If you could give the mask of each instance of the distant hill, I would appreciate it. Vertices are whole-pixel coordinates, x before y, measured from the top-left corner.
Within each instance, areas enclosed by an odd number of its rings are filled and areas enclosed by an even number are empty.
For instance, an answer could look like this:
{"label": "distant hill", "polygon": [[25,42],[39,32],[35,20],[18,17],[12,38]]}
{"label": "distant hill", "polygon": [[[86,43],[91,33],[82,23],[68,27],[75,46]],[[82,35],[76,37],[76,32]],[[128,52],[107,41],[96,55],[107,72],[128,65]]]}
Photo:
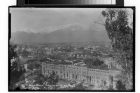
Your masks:
{"label": "distant hill", "polygon": [[59,29],[58,29],[52,32],[48,33],[43,32],[41,33],[37,33],[21,31],[13,32],[11,36],[11,41],[18,44],[31,43],[29,44],[34,43],[54,43],[71,42],[86,42],[90,41],[97,42],[108,42],[109,40],[107,35],[105,31],[96,31],[90,28],[83,28],[82,26],[78,25],[73,25],[65,28]]}

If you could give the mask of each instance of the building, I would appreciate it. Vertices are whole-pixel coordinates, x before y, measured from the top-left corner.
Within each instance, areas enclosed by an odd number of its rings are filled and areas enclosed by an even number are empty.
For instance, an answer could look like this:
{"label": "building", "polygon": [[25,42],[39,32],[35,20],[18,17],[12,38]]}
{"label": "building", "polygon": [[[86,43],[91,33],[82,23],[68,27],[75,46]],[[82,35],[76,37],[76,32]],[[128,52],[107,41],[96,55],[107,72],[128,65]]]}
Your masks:
{"label": "building", "polygon": [[69,81],[84,82],[85,85],[94,85],[94,88],[97,89],[105,89],[110,88],[108,87],[112,85],[114,88],[115,90],[115,85],[116,79],[115,81],[115,76],[120,73],[119,71],[115,70],[108,70],[94,69],[88,68],[85,66],[79,66],[68,64],[70,65],[62,64],[57,64],[47,63],[43,62],[42,65],[42,73],[44,76],[48,76],[49,75],[54,71],[59,77],[59,78],[69,80]]}

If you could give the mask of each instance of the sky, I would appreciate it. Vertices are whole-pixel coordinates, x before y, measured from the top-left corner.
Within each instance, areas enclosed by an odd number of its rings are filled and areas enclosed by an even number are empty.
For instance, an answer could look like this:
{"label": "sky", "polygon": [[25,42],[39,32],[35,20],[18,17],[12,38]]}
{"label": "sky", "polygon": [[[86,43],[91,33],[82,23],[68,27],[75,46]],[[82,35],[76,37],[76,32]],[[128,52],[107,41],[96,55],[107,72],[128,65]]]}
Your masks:
{"label": "sky", "polygon": [[72,25],[80,25],[86,28],[91,27],[95,27],[93,28],[100,31],[104,30],[104,27],[102,25],[95,23],[96,21],[101,22],[103,22],[103,18],[101,14],[102,10],[104,10],[105,9],[98,8],[94,9],[96,8],[12,8],[10,9],[11,17],[11,31],[14,32],[21,31],[28,32],[32,32],[37,33],[46,32],[48,33],[56,30],[62,28],[68,27]]}

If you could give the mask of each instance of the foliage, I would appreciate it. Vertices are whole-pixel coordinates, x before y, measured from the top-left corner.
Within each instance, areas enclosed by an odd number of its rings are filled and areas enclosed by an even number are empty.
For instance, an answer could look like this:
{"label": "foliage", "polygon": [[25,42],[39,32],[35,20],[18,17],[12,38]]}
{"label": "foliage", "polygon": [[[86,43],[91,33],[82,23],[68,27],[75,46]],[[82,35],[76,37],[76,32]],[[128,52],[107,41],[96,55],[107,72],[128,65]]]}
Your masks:
{"label": "foliage", "polygon": [[126,10],[120,9],[121,10],[117,9],[108,9],[102,12],[102,13],[105,18],[106,18],[105,21],[105,27],[110,40],[111,40],[112,44],[112,48],[115,50],[119,50],[126,51],[132,49],[133,39],[133,31],[131,27],[129,25],[128,18],[128,14]]}
{"label": "foliage", "polygon": [[9,47],[9,51],[8,49],[9,53],[9,58],[10,60],[16,58],[17,57],[17,53],[15,51],[16,45],[14,45],[10,44]]}
{"label": "foliage", "polygon": [[129,13],[129,10],[127,9],[116,9],[112,8],[114,9],[107,9],[103,11],[102,10],[102,15],[103,15],[105,19],[105,23],[104,25],[106,29],[109,39],[111,40],[112,48],[114,51],[114,56],[119,64],[121,65],[123,69],[123,74],[121,75],[125,75],[127,80],[125,81],[128,81],[128,78],[131,74],[132,76],[133,60],[133,26],[132,28],[130,24],[133,24],[133,20],[131,23],[130,20],[130,16],[132,16],[133,12]]}
{"label": "foliage", "polygon": [[51,85],[56,85],[58,82],[59,78],[57,74],[53,71],[48,78],[48,84]]}
{"label": "foliage", "polygon": [[112,88],[114,87],[110,85],[108,89],[109,90],[115,90]]}
{"label": "foliage", "polygon": [[30,54],[27,50],[23,50],[22,52],[22,56],[25,57],[26,57]]}
{"label": "foliage", "polygon": [[35,79],[35,83],[38,84],[43,85],[46,80],[47,82],[47,77],[43,76],[45,75],[40,74],[39,73]]}
{"label": "foliage", "polygon": [[[13,89],[15,88],[15,83],[19,81],[20,79],[20,78],[25,71],[24,69],[20,69],[20,67],[17,60],[16,59],[18,57],[16,52],[15,51],[16,45],[11,45],[13,44],[9,45],[9,54],[10,68],[10,87],[8,88]],[[14,61],[11,60],[15,59]]]}
{"label": "foliage", "polygon": [[40,68],[40,64],[38,64],[34,62],[33,62],[29,64],[28,65],[28,69],[32,70],[35,69],[39,69]]}
{"label": "foliage", "polygon": [[83,86],[83,82],[80,83],[73,88],[72,90],[86,90],[86,87]]}
{"label": "foliage", "polygon": [[104,62],[97,58],[92,58],[88,59],[85,59],[85,64],[90,67],[99,66],[101,66]]}
{"label": "foliage", "polygon": [[125,85],[126,84],[123,84],[121,80],[118,80],[116,84],[117,91],[118,90],[126,90]]}

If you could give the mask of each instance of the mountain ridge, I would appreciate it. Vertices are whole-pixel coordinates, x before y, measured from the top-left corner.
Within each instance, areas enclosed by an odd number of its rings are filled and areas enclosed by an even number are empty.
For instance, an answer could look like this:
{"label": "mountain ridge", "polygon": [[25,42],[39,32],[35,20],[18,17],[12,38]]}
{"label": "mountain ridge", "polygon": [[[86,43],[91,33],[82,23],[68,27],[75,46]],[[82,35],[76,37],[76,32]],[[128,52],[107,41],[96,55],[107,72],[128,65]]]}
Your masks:
{"label": "mountain ridge", "polygon": [[23,31],[21,31],[13,32],[11,36],[11,41],[18,44],[31,43],[53,43],[70,42],[86,42],[90,41],[97,42],[108,42],[109,40],[107,35],[105,31],[96,31],[91,28],[85,28],[81,26],[77,25],[72,25],[72,26],[60,29],[58,29],[52,32],[48,33],[44,32],[38,33]]}

